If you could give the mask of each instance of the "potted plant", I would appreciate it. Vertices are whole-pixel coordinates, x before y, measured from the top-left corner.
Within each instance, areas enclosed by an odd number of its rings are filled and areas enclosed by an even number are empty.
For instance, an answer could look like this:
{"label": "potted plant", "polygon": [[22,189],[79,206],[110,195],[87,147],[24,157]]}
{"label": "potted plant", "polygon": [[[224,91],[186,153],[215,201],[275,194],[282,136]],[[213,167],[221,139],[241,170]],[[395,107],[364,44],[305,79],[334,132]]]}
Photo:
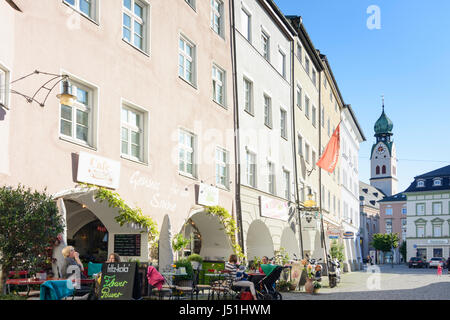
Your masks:
{"label": "potted plant", "polygon": [[193,269],[191,263],[191,262],[186,259],[181,259],[175,262],[176,269],[184,267],[187,275],[181,275],[176,277],[176,279],[178,283],[178,285],[186,287],[188,287],[192,286],[193,280]]}
{"label": "potted plant", "polygon": [[313,294],[317,294],[319,291],[319,290],[322,286],[320,282],[316,281],[314,281],[313,286]]}
{"label": "potted plant", "polygon": [[314,280],[314,275],[315,271],[313,270],[313,266],[310,264],[309,264],[305,266],[306,276],[305,291],[312,294],[314,289],[313,278]]}
{"label": "potted plant", "polygon": [[196,254],[192,254],[186,258],[188,259],[186,260],[190,261],[191,264],[194,270],[201,270],[203,261],[203,259],[200,255]]}

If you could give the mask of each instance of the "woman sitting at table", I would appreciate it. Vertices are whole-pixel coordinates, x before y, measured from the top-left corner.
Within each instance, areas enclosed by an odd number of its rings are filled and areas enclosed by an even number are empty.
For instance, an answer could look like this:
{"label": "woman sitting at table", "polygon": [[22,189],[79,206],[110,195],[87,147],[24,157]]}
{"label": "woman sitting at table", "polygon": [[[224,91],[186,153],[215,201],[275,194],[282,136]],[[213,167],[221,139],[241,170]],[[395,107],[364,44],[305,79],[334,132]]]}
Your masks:
{"label": "woman sitting at table", "polygon": [[61,272],[64,279],[68,278],[72,275],[73,271],[69,274],[67,271],[70,266],[77,266],[80,270],[80,275],[82,279],[87,277],[82,273],[84,270],[83,264],[81,262],[79,258],[79,253],[75,251],[75,248],[71,246],[66,246],[62,251],[62,255],[63,253],[64,260]]}
{"label": "woman sitting at table", "polygon": [[237,274],[238,270],[237,261],[238,263],[237,255],[234,254],[230,255],[229,260],[225,265],[225,270],[230,272],[231,275],[233,280],[233,286],[235,286],[245,288],[249,288],[254,300],[257,300],[256,293],[254,285],[255,284],[250,281],[246,280],[243,280],[244,274],[243,272],[240,272],[240,276],[238,278]]}
{"label": "woman sitting at table", "polygon": [[[261,265],[264,264],[269,264],[269,258],[267,256],[263,256],[262,258]],[[262,269],[260,265],[259,267],[259,271],[261,274],[265,274],[264,273]]]}
{"label": "woman sitting at table", "polygon": [[106,263],[118,263],[122,261],[120,261],[120,257],[119,255],[115,253],[111,253],[109,256],[108,261],[107,259]]}

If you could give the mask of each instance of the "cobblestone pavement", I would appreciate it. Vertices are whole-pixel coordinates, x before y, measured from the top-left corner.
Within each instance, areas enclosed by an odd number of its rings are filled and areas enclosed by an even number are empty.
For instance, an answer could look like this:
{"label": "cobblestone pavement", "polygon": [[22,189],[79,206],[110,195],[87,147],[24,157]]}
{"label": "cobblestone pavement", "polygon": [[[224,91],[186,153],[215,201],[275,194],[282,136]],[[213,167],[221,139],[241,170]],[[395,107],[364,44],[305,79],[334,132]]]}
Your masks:
{"label": "cobblestone pavement", "polygon": [[323,286],[318,294],[314,295],[308,294],[304,292],[295,292],[283,293],[283,300],[450,300],[450,276],[445,268],[441,277],[438,277],[436,269],[414,269],[410,269],[405,265],[394,265],[393,269],[391,265],[372,266],[369,270],[358,271],[342,274],[341,281],[336,288],[328,288],[328,281],[327,277],[323,277]]}

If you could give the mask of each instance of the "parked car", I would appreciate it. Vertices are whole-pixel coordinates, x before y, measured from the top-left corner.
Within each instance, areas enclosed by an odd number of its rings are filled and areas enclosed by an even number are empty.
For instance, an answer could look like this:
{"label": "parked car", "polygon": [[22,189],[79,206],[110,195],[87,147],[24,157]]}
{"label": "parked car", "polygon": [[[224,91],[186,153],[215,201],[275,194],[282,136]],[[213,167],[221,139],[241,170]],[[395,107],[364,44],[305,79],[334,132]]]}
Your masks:
{"label": "parked car", "polygon": [[415,257],[411,257],[408,263],[409,268],[416,268],[418,267],[423,268],[423,267],[427,268],[428,266],[427,262],[424,260],[420,258]]}
{"label": "parked car", "polygon": [[429,262],[429,266],[430,268],[434,267],[437,268],[438,264],[441,264],[442,267],[445,268],[447,267],[445,258],[439,257],[433,257]]}

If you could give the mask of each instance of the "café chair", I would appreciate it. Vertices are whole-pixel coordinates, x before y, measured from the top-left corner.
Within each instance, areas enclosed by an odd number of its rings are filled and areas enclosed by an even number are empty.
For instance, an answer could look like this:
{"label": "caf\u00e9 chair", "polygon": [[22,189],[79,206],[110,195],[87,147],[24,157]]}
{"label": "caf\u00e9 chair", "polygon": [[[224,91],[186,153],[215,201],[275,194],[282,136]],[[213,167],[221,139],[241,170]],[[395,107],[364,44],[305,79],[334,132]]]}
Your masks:
{"label": "caf\u00e9 chair", "polygon": [[72,298],[74,295],[74,287],[72,281],[69,279],[65,280],[50,280],[43,283],[40,287],[40,300],[62,300],[67,297],[71,296]]}

